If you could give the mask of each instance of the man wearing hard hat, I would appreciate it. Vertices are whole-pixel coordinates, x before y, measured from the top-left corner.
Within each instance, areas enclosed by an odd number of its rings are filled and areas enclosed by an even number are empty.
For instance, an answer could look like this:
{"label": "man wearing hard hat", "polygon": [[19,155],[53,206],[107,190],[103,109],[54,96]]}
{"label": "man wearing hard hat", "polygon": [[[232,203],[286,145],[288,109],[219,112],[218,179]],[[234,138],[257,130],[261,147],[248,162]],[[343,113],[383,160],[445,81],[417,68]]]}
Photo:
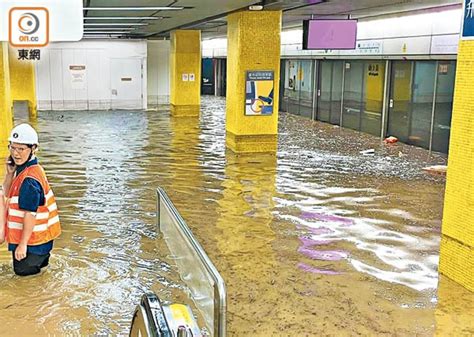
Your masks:
{"label": "man wearing hard hat", "polygon": [[7,160],[6,167],[6,175],[3,183],[6,199],[5,237],[8,243],[8,249],[12,251],[14,272],[21,276],[33,275],[39,273],[43,267],[47,266],[49,262],[50,252],[53,246],[53,240],[59,236],[61,231],[56,202],[53,192],[50,187],[43,168],[39,164],[35,154],[39,145],[37,132],[27,123],[16,126],[12,131],[9,140],[9,146],[10,156]]}

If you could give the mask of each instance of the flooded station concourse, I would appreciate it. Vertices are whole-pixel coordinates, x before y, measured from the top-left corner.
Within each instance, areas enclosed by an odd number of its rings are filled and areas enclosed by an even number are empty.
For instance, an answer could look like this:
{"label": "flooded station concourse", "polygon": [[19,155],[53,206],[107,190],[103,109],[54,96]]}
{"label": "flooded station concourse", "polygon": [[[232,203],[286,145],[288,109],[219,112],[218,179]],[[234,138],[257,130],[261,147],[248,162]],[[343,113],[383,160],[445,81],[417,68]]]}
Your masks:
{"label": "flooded station concourse", "polygon": [[[190,281],[195,275],[181,271],[180,262],[190,257],[172,250],[157,226],[156,188],[163,188],[225,282],[227,296],[225,336],[474,336],[474,238],[472,226],[472,165],[470,79],[474,74],[470,67],[474,16],[470,1],[351,1],[199,1],[153,1],[73,0],[66,6],[50,0],[7,0],[0,5],[0,17],[10,24],[0,29],[0,135],[0,179],[19,178],[37,157],[49,180],[40,183],[47,206],[52,186],[63,232],[55,240],[48,265],[35,275],[20,276],[12,266],[18,243],[11,237],[14,229],[26,232],[28,216],[33,214],[35,238],[45,223],[40,210],[23,209],[25,195],[4,184],[7,217],[1,225],[8,241],[0,247],[0,336],[40,336],[129,335],[136,307],[145,293],[155,293],[166,307],[174,303],[187,304],[201,329],[207,322]],[[23,141],[13,128],[26,122],[38,133],[39,141]],[[27,258],[38,255],[38,243],[29,240]],[[224,336],[220,331],[207,328],[209,335]]]}

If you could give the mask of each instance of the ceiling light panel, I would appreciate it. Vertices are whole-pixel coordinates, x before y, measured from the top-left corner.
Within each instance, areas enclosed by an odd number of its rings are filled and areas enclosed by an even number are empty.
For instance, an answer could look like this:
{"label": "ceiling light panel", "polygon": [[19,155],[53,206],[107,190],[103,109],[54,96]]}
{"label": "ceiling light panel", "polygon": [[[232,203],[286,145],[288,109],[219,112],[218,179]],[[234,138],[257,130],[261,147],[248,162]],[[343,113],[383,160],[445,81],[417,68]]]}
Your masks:
{"label": "ceiling light panel", "polygon": [[84,29],[84,32],[100,30],[126,30],[131,31],[135,29],[136,28],[127,28],[123,27],[119,28],[109,27],[88,27]]}
{"label": "ceiling light panel", "polygon": [[149,24],[147,23],[84,23],[84,27],[93,26],[125,26],[123,27],[132,26],[146,26]]}
{"label": "ceiling light panel", "polygon": [[129,31],[86,31],[88,32],[84,32],[84,35],[104,34],[128,34],[131,32]]}
{"label": "ceiling light panel", "polygon": [[182,10],[185,8],[183,7],[85,7],[82,9],[89,11],[96,11],[94,10],[101,11],[167,11]]}
{"label": "ceiling light panel", "polygon": [[93,17],[84,17],[85,20],[160,20],[164,18],[165,17],[159,16],[160,17],[150,16],[142,16],[144,17],[138,16],[119,16],[99,17],[95,17],[91,16]]}

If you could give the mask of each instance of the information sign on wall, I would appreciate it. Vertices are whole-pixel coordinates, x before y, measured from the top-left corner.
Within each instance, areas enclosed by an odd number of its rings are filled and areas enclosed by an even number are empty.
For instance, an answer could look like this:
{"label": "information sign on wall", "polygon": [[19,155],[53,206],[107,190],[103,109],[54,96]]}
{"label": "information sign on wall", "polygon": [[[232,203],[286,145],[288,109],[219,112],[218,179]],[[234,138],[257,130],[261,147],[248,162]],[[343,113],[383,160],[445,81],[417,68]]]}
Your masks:
{"label": "information sign on wall", "polygon": [[83,89],[85,88],[85,84],[86,66],[84,65],[71,65],[70,64],[69,69],[71,76],[71,87],[74,89]]}
{"label": "information sign on wall", "polygon": [[246,92],[245,111],[245,115],[253,116],[258,115],[272,115],[274,106],[273,104],[274,84],[274,71],[247,71],[246,76]]}
{"label": "information sign on wall", "polygon": [[463,3],[463,21],[461,35],[461,39],[474,39],[474,0],[464,0]]}

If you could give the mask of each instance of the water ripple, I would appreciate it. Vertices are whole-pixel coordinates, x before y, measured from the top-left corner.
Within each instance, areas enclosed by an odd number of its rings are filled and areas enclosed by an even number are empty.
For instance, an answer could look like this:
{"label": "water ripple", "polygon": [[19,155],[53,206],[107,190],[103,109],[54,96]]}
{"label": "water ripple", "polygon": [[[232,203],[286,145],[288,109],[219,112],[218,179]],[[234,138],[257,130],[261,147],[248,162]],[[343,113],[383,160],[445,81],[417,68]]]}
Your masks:
{"label": "water ripple", "polygon": [[[2,325],[10,327],[13,335],[126,335],[134,308],[143,292],[152,290],[165,300],[189,303],[188,293],[177,273],[173,259],[155,232],[155,190],[159,185],[165,189],[224,277],[228,291],[228,332],[237,336],[338,335],[342,330],[349,335],[428,335],[434,334],[439,242],[444,186],[444,179],[425,176],[420,167],[445,161],[442,156],[428,156],[427,151],[399,144],[387,147],[371,136],[311,121],[284,113],[280,115],[278,155],[235,155],[225,147],[225,101],[221,98],[203,97],[200,118],[171,118],[168,108],[157,111],[42,112],[35,125],[40,132],[42,147],[40,157],[57,196],[64,231],[55,248],[49,269],[34,278],[21,279],[11,273],[8,252],[0,253],[1,309]],[[359,151],[374,147],[375,156],[361,156]]]}

